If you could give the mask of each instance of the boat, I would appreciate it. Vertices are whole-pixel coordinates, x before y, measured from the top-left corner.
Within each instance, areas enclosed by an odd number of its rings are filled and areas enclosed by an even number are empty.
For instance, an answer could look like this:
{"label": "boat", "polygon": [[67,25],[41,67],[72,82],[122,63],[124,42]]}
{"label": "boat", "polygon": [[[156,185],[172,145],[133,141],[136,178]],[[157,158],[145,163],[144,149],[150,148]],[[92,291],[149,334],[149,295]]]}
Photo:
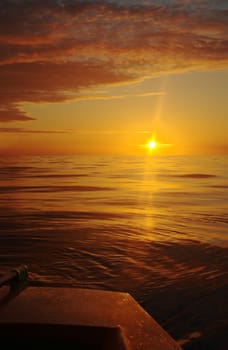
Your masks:
{"label": "boat", "polygon": [[181,350],[179,345],[137,302],[130,294],[126,293],[109,291],[78,288],[48,287],[35,287],[30,285],[27,265],[22,265],[6,274],[0,278],[0,334],[1,344],[6,344],[11,347],[23,345],[23,349],[36,349],[49,346],[63,346],[65,350],[69,347],[80,350],[176,350]]}

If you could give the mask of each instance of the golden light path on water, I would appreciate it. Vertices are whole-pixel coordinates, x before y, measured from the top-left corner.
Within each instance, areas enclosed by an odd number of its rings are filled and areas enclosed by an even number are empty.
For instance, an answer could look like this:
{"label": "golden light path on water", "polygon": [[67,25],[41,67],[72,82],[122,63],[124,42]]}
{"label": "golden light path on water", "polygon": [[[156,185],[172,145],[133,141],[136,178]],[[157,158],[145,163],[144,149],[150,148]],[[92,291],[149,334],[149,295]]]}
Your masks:
{"label": "golden light path on water", "polygon": [[[150,137],[141,147],[145,149],[146,156],[145,158],[144,173],[142,189],[141,196],[142,196],[141,200],[144,205],[145,214],[144,219],[144,223],[145,227],[148,231],[148,235],[147,239],[153,239],[153,230],[155,227],[154,217],[154,213],[156,210],[153,203],[153,198],[156,193],[159,189],[159,187],[156,187],[156,157],[151,157],[157,154],[161,149],[170,145],[166,144],[162,144],[157,138],[157,136],[161,122],[162,113],[165,102],[166,92],[167,94],[168,75],[163,75],[161,78],[161,90],[163,93],[158,97],[155,115],[151,116],[151,130]],[[151,186],[151,182],[153,179],[153,186]],[[148,192],[148,187],[150,189]]]}

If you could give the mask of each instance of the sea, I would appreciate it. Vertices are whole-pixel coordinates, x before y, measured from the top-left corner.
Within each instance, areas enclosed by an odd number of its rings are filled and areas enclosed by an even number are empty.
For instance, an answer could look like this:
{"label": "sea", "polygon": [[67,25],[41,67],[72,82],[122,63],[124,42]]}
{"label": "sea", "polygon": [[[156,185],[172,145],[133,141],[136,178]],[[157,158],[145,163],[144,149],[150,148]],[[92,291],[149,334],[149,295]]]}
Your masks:
{"label": "sea", "polygon": [[228,309],[227,305],[228,283],[228,156],[147,156],[143,157],[97,156],[37,156],[33,157],[0,157],[0,272],[3,273],[22,264],[27,264],[29,271],[29,280],[31,285],[97,289],[126,292],[130,293],[145,310],[185,349],[228,350]]}

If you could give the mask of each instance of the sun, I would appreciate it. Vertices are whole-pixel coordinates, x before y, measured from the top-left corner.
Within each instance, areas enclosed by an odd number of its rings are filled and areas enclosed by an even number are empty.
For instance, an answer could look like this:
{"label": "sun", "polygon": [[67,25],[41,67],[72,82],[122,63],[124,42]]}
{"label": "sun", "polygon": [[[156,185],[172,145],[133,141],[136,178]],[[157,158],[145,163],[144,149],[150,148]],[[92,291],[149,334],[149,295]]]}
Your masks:
{"label": "sun", "polygon": [[157,148],[157,144],[155,140],[150,140],[147,144],[147,148],[150,150],[155,150]]}

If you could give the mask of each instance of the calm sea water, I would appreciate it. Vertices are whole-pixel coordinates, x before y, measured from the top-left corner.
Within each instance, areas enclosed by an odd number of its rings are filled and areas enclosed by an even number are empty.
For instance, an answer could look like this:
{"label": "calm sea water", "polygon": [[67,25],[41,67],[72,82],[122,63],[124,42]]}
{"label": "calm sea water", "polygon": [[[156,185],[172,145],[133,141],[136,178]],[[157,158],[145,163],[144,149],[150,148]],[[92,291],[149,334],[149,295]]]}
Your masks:
{"label": "calm sea water", "polygon": [[215,338],[224,336],[228,321],[226,304],[228,260],[227,250],[228,242],[228,157],[190,157],[44,157],[4,158],[0,159],[0,264],[2,272],[23,263],[29,266],[31,284],[95,288],[129,292],[176,339],[187,349],[199,342],[212,344]]}

